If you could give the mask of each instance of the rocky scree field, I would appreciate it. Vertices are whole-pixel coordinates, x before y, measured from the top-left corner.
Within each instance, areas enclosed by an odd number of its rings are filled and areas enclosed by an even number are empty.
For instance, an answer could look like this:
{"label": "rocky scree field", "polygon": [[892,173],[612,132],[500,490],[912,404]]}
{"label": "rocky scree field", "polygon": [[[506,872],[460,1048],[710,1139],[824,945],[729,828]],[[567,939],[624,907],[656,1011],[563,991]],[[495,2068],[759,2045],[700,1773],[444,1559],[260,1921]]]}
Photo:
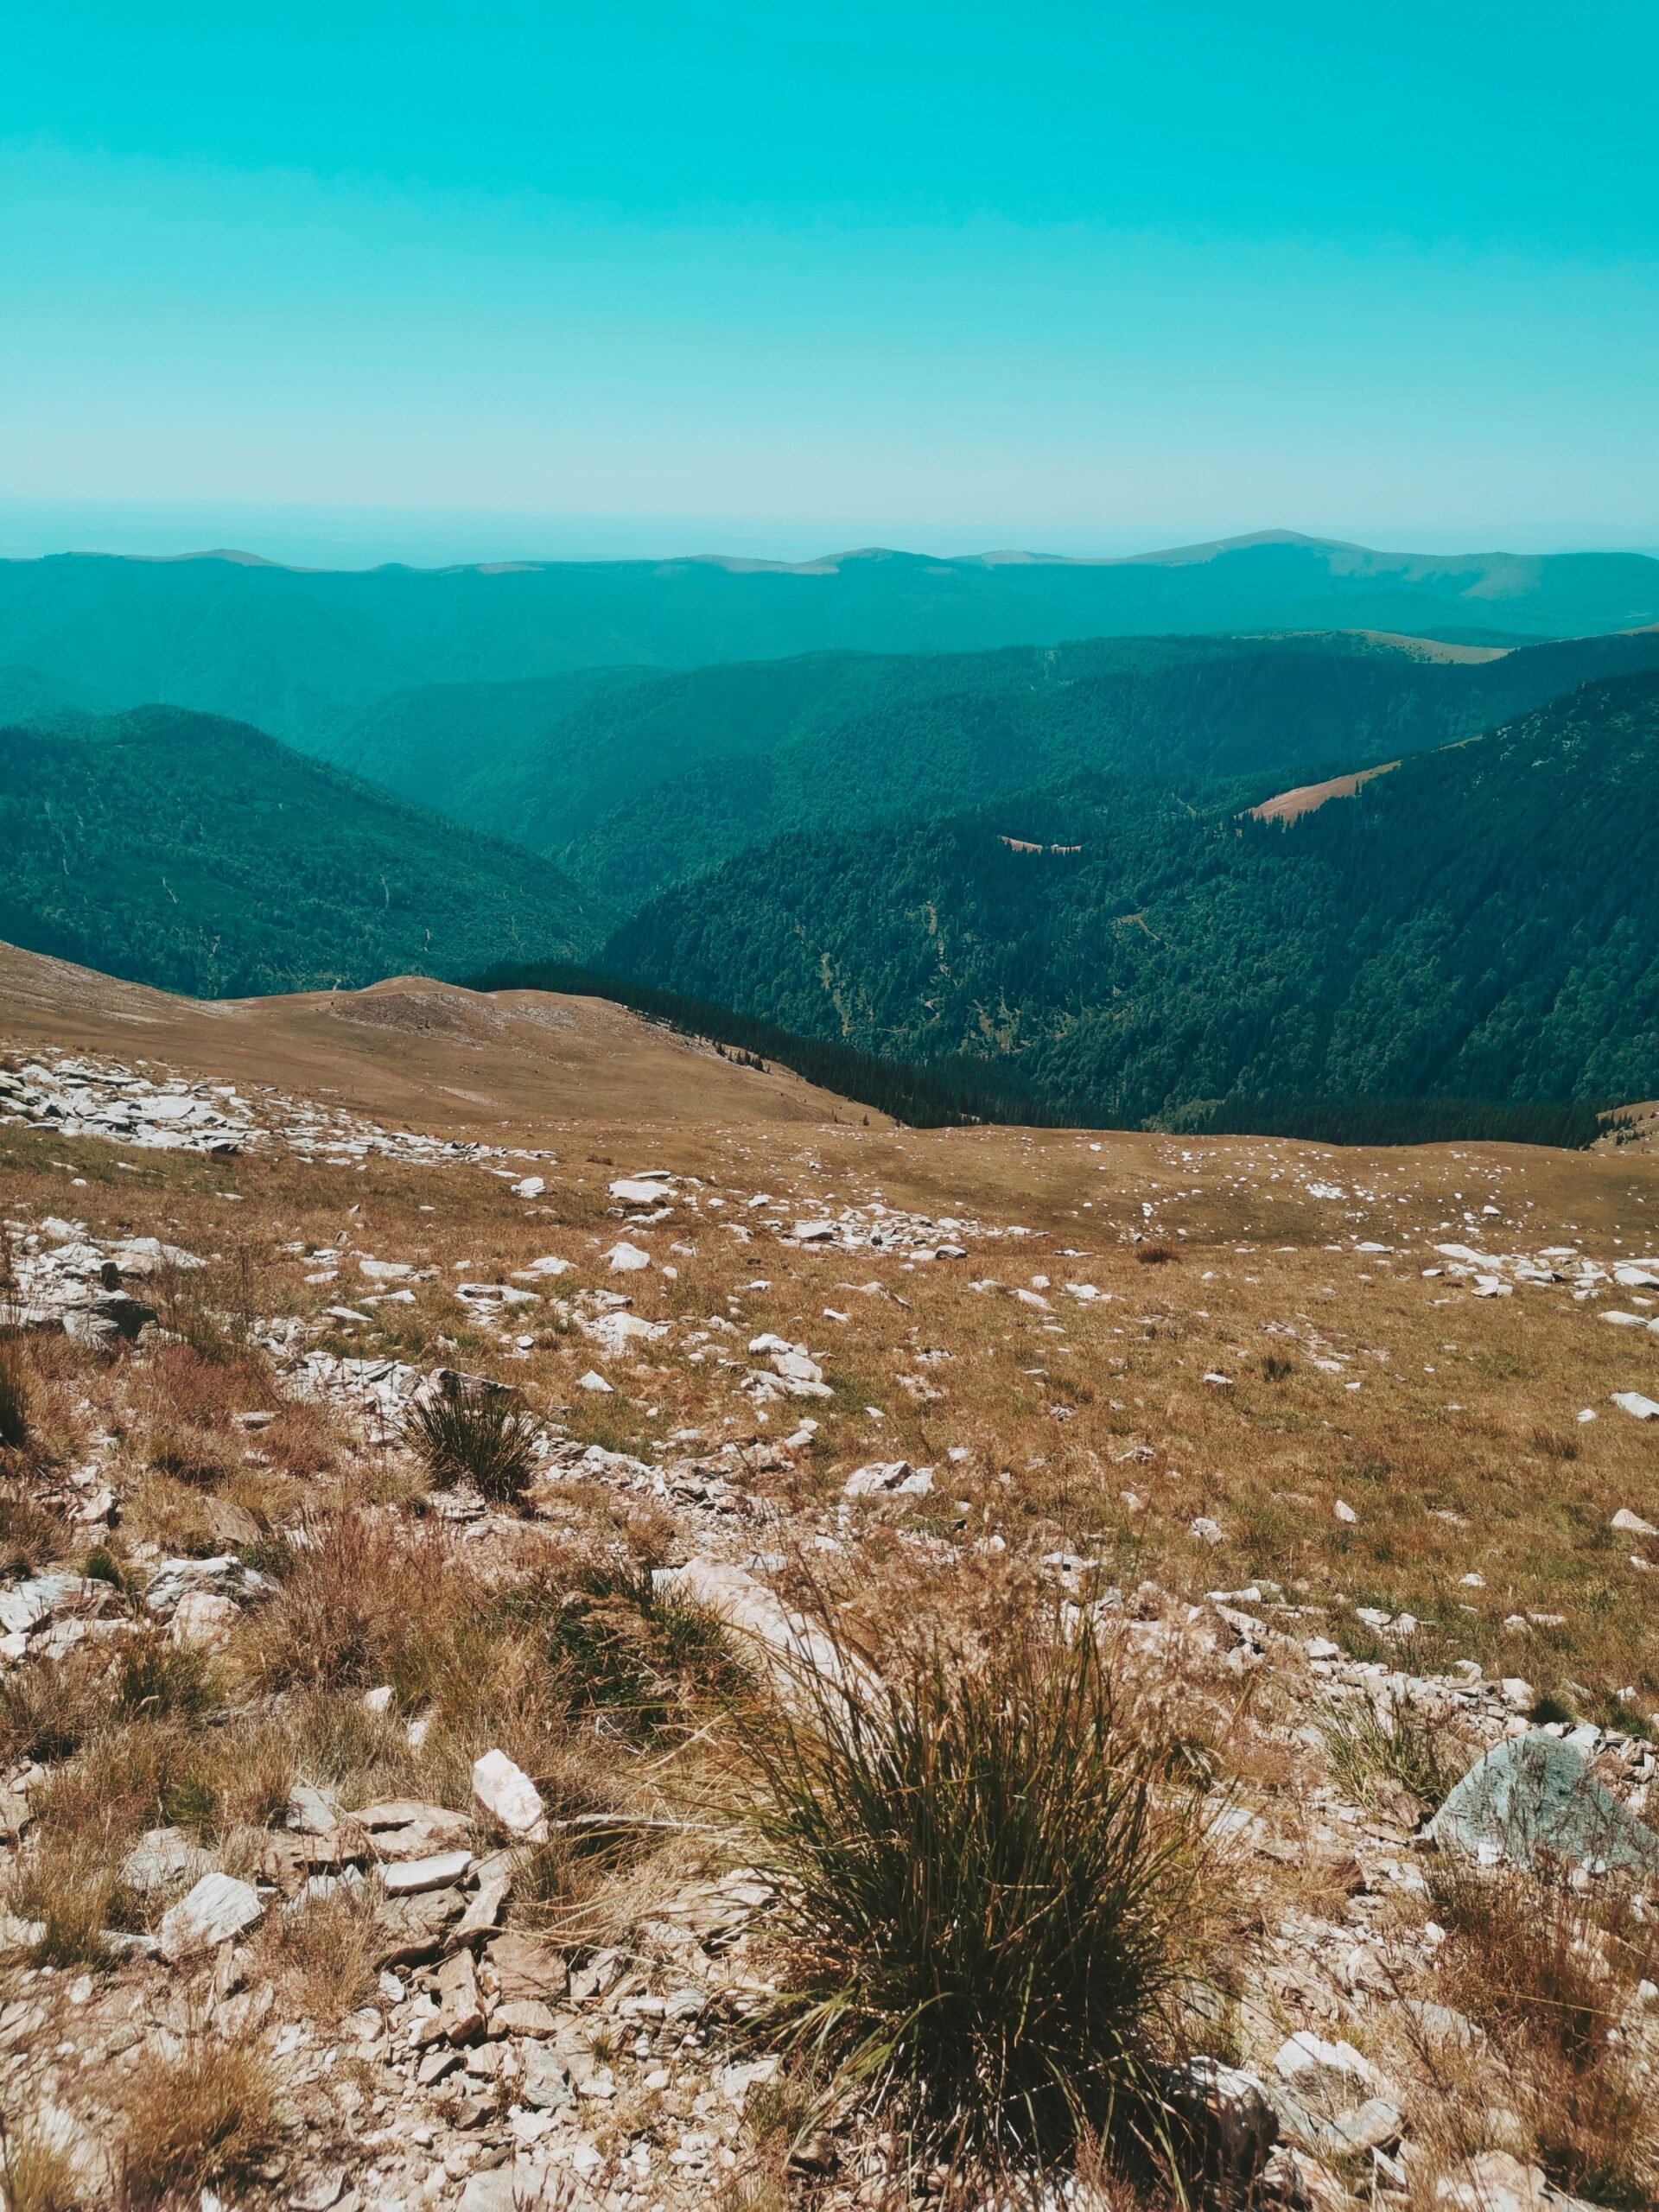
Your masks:
{"label": "rocky scree field", "polygon": [[1657,2190],[1655,1745],[1659,1497],[1659,1174],[1647,1157],[1468,1146],[1374,1154],[1264,1141],[572,1119],[523,1148],[422,1139],[292,1099],[253,1118],[226,1088],[33,1046],[0,1074],[0,2181],[16,2212],[86,2204],[420,2208],[976,2205],[1638,2206]]}

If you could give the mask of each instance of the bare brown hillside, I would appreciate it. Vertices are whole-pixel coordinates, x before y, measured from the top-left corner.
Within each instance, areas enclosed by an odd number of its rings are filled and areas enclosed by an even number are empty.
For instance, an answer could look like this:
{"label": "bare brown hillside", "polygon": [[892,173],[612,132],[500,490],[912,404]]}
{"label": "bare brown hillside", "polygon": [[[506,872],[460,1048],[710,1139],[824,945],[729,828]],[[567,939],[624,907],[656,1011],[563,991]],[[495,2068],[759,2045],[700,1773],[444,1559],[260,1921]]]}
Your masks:
{"label": "bare brown hillside", "polygon": [[537,992],[481,995],[424,977],[397,977],[358,991],[212,1002],[181,998],[0,944],[0,1037],[17,1043],[98,1050],[162,1061],[197,1075],[319,1091],[344,1107],[379,1118],[418,1116],[422,1126],[452,1135],[492,1135],[511,1120],[522,1143],[540,1141],[536,1132],[570,1116],[636,1115],[646,1121],[707,1118],[728,1122],[826,1121],[850,1108],[783,1070],[749,1070],[608,1001]]}

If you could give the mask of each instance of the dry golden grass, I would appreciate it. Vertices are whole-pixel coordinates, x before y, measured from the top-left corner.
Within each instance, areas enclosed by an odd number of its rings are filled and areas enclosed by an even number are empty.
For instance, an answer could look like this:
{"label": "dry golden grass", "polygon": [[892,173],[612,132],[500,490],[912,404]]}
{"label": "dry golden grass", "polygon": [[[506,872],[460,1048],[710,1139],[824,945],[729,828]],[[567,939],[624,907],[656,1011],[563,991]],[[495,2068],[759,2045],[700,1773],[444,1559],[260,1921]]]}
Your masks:
{"label": "dry golden grass", "polygon": [[13,2122],[0,2114],[0,2199],[6,2212],[73,2212],[85,2196],[85,2178],[71,2154],[61,2129],[54,2130],[33,2116]]}
{"label": "dry golden grass", "polygon": [[21,1921],[35,1924],[40,1931],[30,1948],[35,1964],[61,1968],[105,1965],[110,1958],[106,1933],[126,1918],[132,1906],[118,1872],[120,1847],[105,1831],[84,1829],[75,1833],[42,1831],[19,1856],[5,1889],[6,1909]]}
{"label": "dry golden grass", "polygon": [[426,1701],[459,1613],[465,1610],[467,1579],[444,1536],[434,1529],[407,1537],[397,1523],[350,1512],[310,1517],[302,1522],[276,1595],[242,1626],[233,1659],[250,1689],[270,1691],[303,1686],[350,1688],[392,1684],[401,1708],[409,1712]]}
{"label": "dry golden grass", "polygon": [[33,1393],[27,1363],[20,1344],[0,1338],[0,1452],[22,1457],[32,1440],[31,1417]]}
{"label": "dry golden grass", "polygon": [[[894,1525],[1106,1558],[1115,1582],[1152,1577],[1183,1591],[1271,1578],[1348,1625],[1358,1604],[1414,1614],[1441,1645],[1596,1713],[1618,1688],[1659,1706],[1659,1678],[1611,1513],[1645,1494],[1648,1436],[1606,1402],[1613,1390],[1654,1380],[1637,1346],[1560,1288],[1478,1302],[1446,1278],[1423,1279],[1431,1243],[1474,1236],[1509,1249],[1576,1241],[1604,1260],[1644,1249],[1645,1200],[1659,1201],[1659,1167],[1645,1160],[1462,1146],[1380,1156],[1277,1143],[1023,1133],[750,1132],[668,1125],[607,1143],[602,1125],[582,1130],[543,1202],[528,1208],[491,1177],[371,1162],[362,1174],[287,1160],[143,1162],[142,1178],[113,1175],[107,1148],[4,1133],[0,1149],[21,1199],[44,1211],[64,1205],[62,1158],[88,1179],[77,1208],[111,1230],[152,1226],[159,1211],[189,1249],[213,1252],[336,1238],[436,1269],[415,1308],[381,1308],[387,1325],[324,1338],[341,1352],[380,1351],[508,1378],[582,1440],[637,1452],[674,1427],[741,1439],[756,1429],[716,1362],[765,1327],[814,1348],[836,1389],[797,1473],[774,1478],[780,1503],[814,1510],[846,1466],[878,1455],[942,1465],[948,1446],[968,1451],[937,1497],[891,1516]],[[618,1227],[602,1203],[612,1164],[645,1155],[732,1194],[724,1217],[630,1232],[679,1274],[627,1279],[642,1317],[729,1320],[701,1363],[667,1345],[610,1370],[615,1395],[597,1400],[575,1387],[594,1350],[545,1317],[528,1359],[514,1361],[447,1295],[457,1259],[498,1280],[549,1249],[575,1260],[583,1281]],[[751,1187],[787,1192],[785,1212],[867,1198],[1025,1224],[1032,1236],[976,1247],[968,1262],[907,1268],[902,1256],[804,1252],[728,1234]],[[293,1408],[257,1440],[273,1519],[341,1478],[339,1439],[319,1408]],[[190,1485],[162,1478],[134,1508],[133,1530],[208,1547]],[[1023,1287],[1033,1272],[1095,1283],[1105,1295],[1086,1308],[1051,1287],[1049,1314],[966,1285],[987,1274]],[[272,1311],[314,1312],[339,1294],[300,1284],[301,1263],[261,1259],[255,1300]],[[408,1462],[387,1454],[352,1465],[353,1495],[409,1497]],[[1148,1269],[1137,1260],[1141,1193],[1157,1207],[1157,1242],[1182,1262]],[[1310,1201],[1301,1181],[1340,1177],[1349,1204]],[[1185,1532],[1201,1513],[1223,1529],[1219,1548],[1198,1547]],[[918,1403],[896,1381],[923,1375],[939,1398]],[[136,1397],[154,1353],[124,1358]],[[1565,1615],[1561,1626],[1505,1627],[1529,1613]],[[1495,1229],[1475,1211],[1492,1192],[1504,1211]],[[1367,1236],[1398,1249],[1367,1258],[1352,1248]]]}
{"label": "dry golden grass", "polygon": [[347,1887],[308,1903],[297,1910],[269,1916],[249,1949],[247,1961],[251,1972],[270,1981],[276,1988],[281,2018],[329,2022],[370,2000],[374,1994],[378,1950],[375,1901],[365,1887],[362,1895]]}
{"label": "dry golden grass", "polygon": [[131,2205],[146,2208],[177,2202],[188,2192],[249,2178],[280,2142],[276,2079],[270,2060],[251,2044],[220,2041],[200,2027],[186,2034],[176,2056],[144,2065],[130,2080],[121,2117],[124,2195]]}
{"label": "dry golden grass", "polygon": [[[109,1884],[143,1827],[175,1821],[234,1859],[248,1827],[273,1823],[296,1780],[328,1784],[347,1807],[399,1795],[468,1806],[472,1759],[499,1744],[565,1813],[676,1811],[719,1830],[733,1800],[720,1640],[652,1614],[640,1573],[703,1542],[694,1525],[603,1474],[531,1491],[536,1522],[451,1541],[410,1453],[366,1440],[348,1414],[274,1397],[272,1371],[247,1340],[255,1317],[301,1318],[331,1351],[450,1367],[514,1385],[536,1418],[646,1462],[781,1440],[810,1413],[813,1440],[737,1479],[779,1522],[718,1523],[734,1545],[790,1556],[773,1586],[805,1609],[822,1600],[883,1664],[931,1629],[963,1654],[988,1651],[1055,1581],[1052,1553],[1085,1561],[1068,1587],[1178,1627],[1191,1597],[1272,1583],[1352,1655],[1427,1672],[1465,1656],[1529,1681],[1562,1711],[1639,1730],[1659,1704],[1648,1582],[1609,1523],[1620,1505],[1651,1516],[1654,1434],[1608,1405],[1614,1389],[1659,1390],[1647,1333],[1608,1328],[1563,1285],[1476,1300],[1431,1249],[1451,1240],[1503,1252],[1573,1244],[1605,1262],[1649,1252],[1659,1158],[1458,1145],[1388,1155],[1267,1141],[997,1130],[925,1134],[830,1126],[544,1116],[474,1132],[558,1154],[534,1204],[480,1169],[143,1154],[35,1132],[0,1130],[9,1216],[72,1215],[100,1236],[156,1233],[214,1262],[165,1286],[181,1340],[98,1352],[61,1339],[29,1341],[29,1483],[39,1488],[105,1432],[118,1440],[123,1518],[99,1542],[113,1577],[141,1592],[151,1544],[197,1553],[240,1548],[281,1584],[194,1689],[147,1637],[124,1672],[102,1659],[0,1675],[0,1753],[51,1764],[31,1845],[62,1858],[61,1955],[88,1955],[130,1908]],[[1637,1952],[1575,1997],[1579,1955],[1535,1897],[1510,1930],[1453,1915],[1434,1993],[1491,2024],[1483,2069],[1424,2085],[1412,2127],[1449,2158],[1487,2144],[1498,2085],[1516,2147],[1583,2196],[1612,2206],[1652,2201],[1646,2114],[1629,2120],[1622,2050],[1549,2023],[1614,2015]],[[1266,1812],[1287,1854],[1255,1868],[1251,1905],[1268,1936],[1293,1914],[1350,1917],[1353,1875],[1318,1836],[1325,1785],[1380,1821],[1407,1825],[1475,1747],[1400,1713],[1390,1728],[1345,1712],[1335,1741],[1295,1735],[1317,1717],[1266,1669],[1249,1686],[1173,1662],[1160,1690],[1212,1745],[1217,1779]],[[718,1834],[655,1846],[638,1835],[553,1843],[521,1855],[511,1914],[573,1942],[628,1944],[670,1891],[722,1859]],[[874,1201],[1031,1233],[976,1237],[958,1262],[780,1245],[766,1224]],[[253,1946],[287,2006],[323,2018],[363,1986],[346,1923],[274,1915]],[[810,1347],[832,1396],[760,1410],[734,1388],[762,1330]],[[606,1359],[552,1300],[616,1287],[672,1334],[628,1358]],[[18,1486],[0,1531],[19,1570],[85,1560],[92,1541]],[[503,1281],[550,1252],[572,1268],[497,1332],[453,1298],[456,1280]],[[630,1225],[607,1183],[647,1165],[703,1178],[702,1211]],[[368,1324],[325,1322],[323,1308],[368,1295],[353,1253],[413,1262],[415,1304],[372,1307]],[[899,1457],[935,1470],[932,1495],[842,1504],[850,1469]],[[750,2182],[764,2205],[782,2174],[777,2140],[761,2130]],[[378,1100],[414,1099],[421,1056],[388,1029],[402,1063]],[[652,1254],[648,1271],[613,1277],[603,1255],[624,1234]],[[315,1262],[291,1245],[345,1254],[335,1284],[308,1284]],[[1362,1605],[1418,1621],[1402,1640],[1358,1622]],[[1521,1929],[1545,1980],[1515,1985]],[[281,1405],[274,1422],[248,1433],[232,1417]],[[362,1691],[385,1682],[392,1711],[366,1712]],[[600,1365],[613,1395],[578,1387]]]}
{"label": "dry golden grass", "polygon": [[[1431,1878],[1434,1909],[1447,1931],[1438,1988],[1484,2030],[1503,2075],[1508,2100],[1530,2135],[1533,2153],[1555,2186],[1599,2205],[1637,2208],[1652,2204],[1659,2192],[1659,2118],[1654,2114],[1637,1990],[1659,1968],[1659,1929],[1625,1897],[1578,1889],[1563,1873],[1474,1871],[1452,1865],[1436,1867]],[[1483,2080],[1447,2100],[1453,2112],[1466,2101],[1477,2114],[1492,2101],[1491,2067]]]}

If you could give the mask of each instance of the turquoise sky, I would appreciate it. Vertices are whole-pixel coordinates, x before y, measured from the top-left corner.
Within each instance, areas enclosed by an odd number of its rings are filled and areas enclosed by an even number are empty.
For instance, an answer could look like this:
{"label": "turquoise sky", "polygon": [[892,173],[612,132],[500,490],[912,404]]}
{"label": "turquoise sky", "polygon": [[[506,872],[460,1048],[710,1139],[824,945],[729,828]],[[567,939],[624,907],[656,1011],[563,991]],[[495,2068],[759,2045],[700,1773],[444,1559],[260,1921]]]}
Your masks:
{"label": "turquoise sky", "polygon": [[1659,10],[1615,0],[1584,10],[1536,4],[1161,4],[605,5],[54,3],[10,10],[0,53],[0,551],[118,542],[159,550],[238,536],[290,558],[767,549],[794,555],[877,539],[958,551],[996,543],[1109,552],[1274,526],[1420,547],[1659,544]]}

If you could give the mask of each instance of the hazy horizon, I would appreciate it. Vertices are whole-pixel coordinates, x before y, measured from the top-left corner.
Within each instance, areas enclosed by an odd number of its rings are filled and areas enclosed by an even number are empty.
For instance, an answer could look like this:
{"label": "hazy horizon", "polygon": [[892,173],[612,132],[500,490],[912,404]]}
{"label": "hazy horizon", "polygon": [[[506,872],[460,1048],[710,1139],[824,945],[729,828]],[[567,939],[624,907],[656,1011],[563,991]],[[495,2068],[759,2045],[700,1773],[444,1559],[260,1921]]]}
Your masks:
{"label": "hazy horizon", "polygon": [[1563,553],[1626,552],[1659,559],[1659,541],[1618,543],[1567,529],[1531,535],[1432,528],[1389,537],[1360,528],[1318,530],[1278,520],[1157,531],[1056,531],[1045,537],[1008,522],[948,528],[880,518],[825,518],[791,523],[712,518],[569,516],[319,506],[282,507],[5,499],[0,496],[0,560],[28,560],[75,554],[164,559],[236,551],[283,567],[353,569],[393,564],[434,568],[527,562],[664,560],[715,556],[795,564],[878,547],[948,560],[1009,550],[1067,559],[1109,561],[1258,536],[1294,535],[1395,553],[1541,556]]}

